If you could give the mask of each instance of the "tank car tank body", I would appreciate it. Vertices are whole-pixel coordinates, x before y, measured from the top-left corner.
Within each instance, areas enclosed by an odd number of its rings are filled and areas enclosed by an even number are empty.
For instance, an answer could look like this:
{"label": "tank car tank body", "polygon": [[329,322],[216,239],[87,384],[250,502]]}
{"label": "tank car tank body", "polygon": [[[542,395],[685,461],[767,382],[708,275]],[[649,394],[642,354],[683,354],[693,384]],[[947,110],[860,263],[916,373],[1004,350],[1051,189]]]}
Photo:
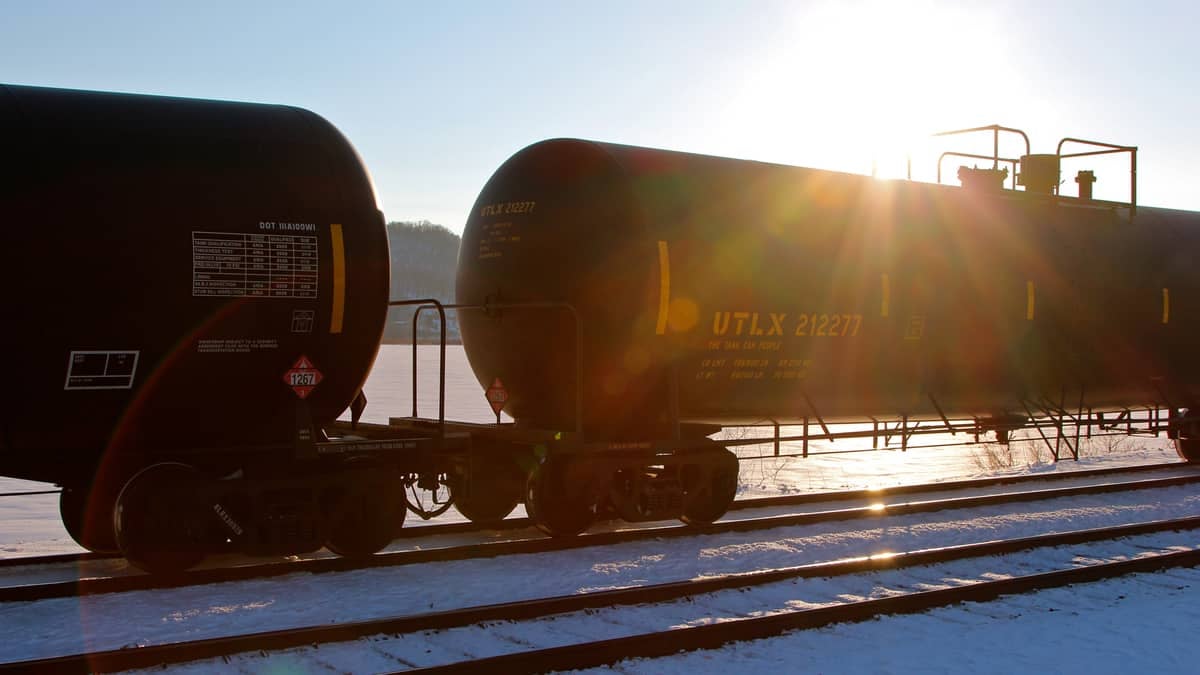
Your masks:
{"label": "tank car tank body", "polygon": [[[1027,192],[893,181],[819,170],[561,138],[532,145],[502,164],[483,189],[466,224],[459,258],[458,303],[496,306],[496,311],[464,312],[459,323],[471,365],[483,386],[500,378],[508,389],[508,412],[522,425],[570,430],[580,409],[585,433],[613,440],[665,437],[673,423],[740,424],[766,422],[972,419],[1001,433],[1024,422],[1030,402],[1069,400],[1071,409],[1118,410],[1153,402],[1186,413],[1200,393],[1200,365],[1194,355],[1200,332],[1200,278],[1193,265],[1200,253],[1200,214]],[[576,347],[576,324],[569,312],[544,308],[571,305],[579,317],[582,350]]]}
{"label": "tank car tank body", "polygon": [[[0,85],[0,131],[5,157],[0,203],[4,216],[2,353],[6,355],[5,384],[0,390],[0,474],[63,484],[64,519],[73,535],[91,549],[112,549],[112,503],[131,475],[155,463],[186,463],[145,478],[142,483],[166,482],[193,469],[212,476],[280,462],[283,475],[298,426],[320,429],[342,412],[358,394],[378,348],[388,300],[388,242],[368,173],[347,140],[327,120],[296,107]],[[236,509],[228,504],[221,518],[228,526]]]}

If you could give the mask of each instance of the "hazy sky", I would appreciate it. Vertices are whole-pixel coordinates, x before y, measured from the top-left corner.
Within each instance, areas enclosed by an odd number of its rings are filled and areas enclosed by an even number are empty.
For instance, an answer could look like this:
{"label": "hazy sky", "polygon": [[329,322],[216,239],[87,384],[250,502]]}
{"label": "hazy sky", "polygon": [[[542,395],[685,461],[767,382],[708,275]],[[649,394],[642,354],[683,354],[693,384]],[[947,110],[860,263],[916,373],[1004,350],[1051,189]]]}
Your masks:
{"label": "hazy sky", "polygon": [[[1139,202],[1200,211],[1200,55],[1200,3],[1148,1],[862,2],[747,1],[423,2],[77,2],[0,0],[0,82],[280,103],[304,106],[328,118],[350,137],[372,172],[389,220],[430,220],[459,231],[480,188],[498,165],[519,148],[547,137],[570,136],[867,173],[877,158],[883,175],[901,171],[904,148],[933,131],[998,123],[1028,130],[1035,152],[1053,152],[1059,137],[1072,136],[1139,146]],[[1064,167],[1064,194],[1074,194],[1074,169],[1097,169],[1097,196],[1124,200],[1128,192],[1127,160]],[[918,156],[916,176],[933,178],[934,158]],[[980,136],[967,150],[990,153],[990,140]],[[1024,149],[1006,143],[1001,154],[1020,154]]]}

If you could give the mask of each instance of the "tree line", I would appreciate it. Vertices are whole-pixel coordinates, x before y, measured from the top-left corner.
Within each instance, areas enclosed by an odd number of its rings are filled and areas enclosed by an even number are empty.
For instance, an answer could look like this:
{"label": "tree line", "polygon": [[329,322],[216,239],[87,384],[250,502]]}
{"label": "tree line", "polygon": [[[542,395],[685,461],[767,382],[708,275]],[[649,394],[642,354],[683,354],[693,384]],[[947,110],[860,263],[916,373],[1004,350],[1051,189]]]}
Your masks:
{"label": "tree line", "polygon": [[[435,298],[444,303],[454,303],[456,268],[460,236],[442,226],[423,220],[419,221],[393,221],[386,224],[391,258],[391,299]],[[407,343],[411,341],[413,308],[396,307],[390,308],[383,341],[393,343]],[[421,313],[418,326],[418,342],[437,342],[439,334],[437,312],[426,310]],[[447,323],[447,341],[456,343],[460,341],[456,317],[450,311]]]}

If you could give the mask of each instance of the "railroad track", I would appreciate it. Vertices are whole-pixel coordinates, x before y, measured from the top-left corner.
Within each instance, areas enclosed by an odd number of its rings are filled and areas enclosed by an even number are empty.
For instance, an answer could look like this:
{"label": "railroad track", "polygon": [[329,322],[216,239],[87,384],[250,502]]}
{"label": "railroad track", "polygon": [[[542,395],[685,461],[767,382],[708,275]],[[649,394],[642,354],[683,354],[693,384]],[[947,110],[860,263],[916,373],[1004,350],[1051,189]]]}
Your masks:
{"label": "railroad track", "polygon": [[[874,492],[875,503],[871,505],[794,514],[724,520],[702,529],[679,525],[593,533],[572,538],[528,538],[378,554],[367,559],[323,558],[245,566],[207,569],[170,577],[143,575],[117,576],[0,587],[0,602],[32,601],[56,598],[174,588],[274,577],[296,573],[324,573],[525,554],[537,554],[650,540],[662,540],[709,534],[745,532],[826,522],[885,517],[1079,496],[1164,488],[1200,483],[1200,472],[1189,471],[1185,474],[1168,477],[1113,481],[1096,484],[906,502],[887,502]],[[755,500],[761,508],[803,504],[812,502],[805,494],[803,499],[789,497]]]}
{"label": "railroad track", "polygon": [[[1185,464],[1152,464],[1139,466],[1083,470],[1041,475],[1036,474],[951,481],[938,483],[896,486],[885,488],[806,493],[776,497],[740,499],[731,504],[730,511],[768,507],[883,498],[891,496],[973,489],[1031,482],[1041,482],[1175,470],[1186,471],[1192,470]],[[527,529],[534,526],[527,517],[515,517],[487,527],[468,522],[441,523],[406,527],[401,529],[398,540],[453,534],[463,534],[484,531]],[[84,563],[97,561],[121,559],[120,554],[86,553],[74,553],[0,558],[0,569],[24,566]],[[57,490],[10,493],[14,497],[31,495],[56,494]]]}
{"label": "railroad track", "polygon": [[405,671],[429,673],[492,673],[541,672],[587,668],[614,664],[628,659],[664,657],[687,651],[721,648],[729,643],[775,637],[791,631],[817,628],[840,623],[859,622],[887,615],[910,614],[967,602],[988,602],[1002,597],[1168,569],[1200,566],[1200,548],[1186,551],[1164,552],[1145,557],[975,583],[967,586],[932,590],[753,618],[634,635],[630,636],[513,653]]}
{"label": "railroad track", "polygon": [[[1007,595],[1168,568],[1200,565],[1200,547],[1194,534],[1200,527],[1200,516],[924,550],[683,581],[335,625],[274,631],[231,637],[72,655],[0,665],[0,672],[37,673],[105,672],[228,657],[236,654],[308,647],[327,665],[333,643],[349,643],[348,650],[362,651],[364,638],[462,629],[492,622],[528,621],[622,607],[693,600],[707,594],[763,588],[783,582],[864,575],[885,570],[916,569],[946,563],[1173,532],[1184,533],[1175,543],[1158,541],[1156,550],[1134,539],[1130,546],[1140,554],[1125,560],[1096,562],[1049,570],[1040,568],[1018,576],[930,590],[889,591],[887,596],[855,601],[658,631],[637,631],[621,637],[525,650],[458,661],[428,668],[399,656],[393,658],[423,672],[531,672],[604,666],[627,658],[664,656],[686,650],[715,648],[734,641],[771,637],[787,631],[871,618],[886,614],[910,613],[967,601],[984,601]],[[217,669],[227,661],[210,664]]]}

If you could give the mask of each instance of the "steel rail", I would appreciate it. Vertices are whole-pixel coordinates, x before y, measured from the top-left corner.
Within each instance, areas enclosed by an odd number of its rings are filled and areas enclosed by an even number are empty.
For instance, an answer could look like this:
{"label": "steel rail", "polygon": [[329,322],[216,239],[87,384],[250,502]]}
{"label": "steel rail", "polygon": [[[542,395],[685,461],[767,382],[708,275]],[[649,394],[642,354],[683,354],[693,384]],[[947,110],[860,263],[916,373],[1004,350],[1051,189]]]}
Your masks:
{"label": "steel rail", "polygon": [[[491,621],[529,620],[571,612],[647,603],[666,602],[724,590],[749,588],[788,580],[843,576],[887,569],[896,569],[1059,546],[1072,545],[1161,532],[1200,529],[1200,517],[1191,517],[945,547],[725,575],[716,577],[489,605],[333,625],[271,631],[236,636],[96,652],[0,665],[0,673],[17,671],[31,673],[105,672],[157,666],[233,655],[241,652],[276,650],[354,640],[371,635],[411,633],[460,627]],[[494,668],[509,672],[543,669],[540,660],[550,653],[550,659],[588,652],[594,643],[452,664],[447,668],[482,668],[482,673]],[[581,665],[574,662],[554,662],[554,668],[571,668],[610,663],[606,661]],[[652,635],[674,639],[676,630]],[[618,659],[638,655],[618,651]]]}
{"label": "steel rail", "polygon": [[859,519],[870,519],[1021,502],[1033,502],[1066,497],[1163,488],[1200,483],[1200,474],[1037,490],[888,504],[880,502],[867,506],[718,522],[706,527],[681,525],[653,527],[585,535],[569,538],[542,538],[476,543],[453,547],[410,550],[376,555],[365,559],[327,558],[271,563],[263,565],[208,569],[175,576],[134,575],[12,586],[0,589],[0,602],[33,601],[54,598],[166,589],[273,577],[296,573],[315,574],[436,562],[444,562],[524,554],[537,554],[650,540],[753,531]]}
{"label": "steel rail", "polygon": [[687,651],[720,648],[732,642],[769,638],[791,631],[822,627],[837,623],[859,622],[887,615],[910,614],[967,602],[987,602],[1001,597],[1167,569],[1200,565],[1200,550],[1188,550],[1050,572],[976,583],[971,585],[926,591],[805,610],[798,610],[766,616],[656,632],[626,637],[516,653],[441,666],[400,671],[406,673],[535,673],[559,670],[571,670],[609,665],[633,658],[663,657]]}

